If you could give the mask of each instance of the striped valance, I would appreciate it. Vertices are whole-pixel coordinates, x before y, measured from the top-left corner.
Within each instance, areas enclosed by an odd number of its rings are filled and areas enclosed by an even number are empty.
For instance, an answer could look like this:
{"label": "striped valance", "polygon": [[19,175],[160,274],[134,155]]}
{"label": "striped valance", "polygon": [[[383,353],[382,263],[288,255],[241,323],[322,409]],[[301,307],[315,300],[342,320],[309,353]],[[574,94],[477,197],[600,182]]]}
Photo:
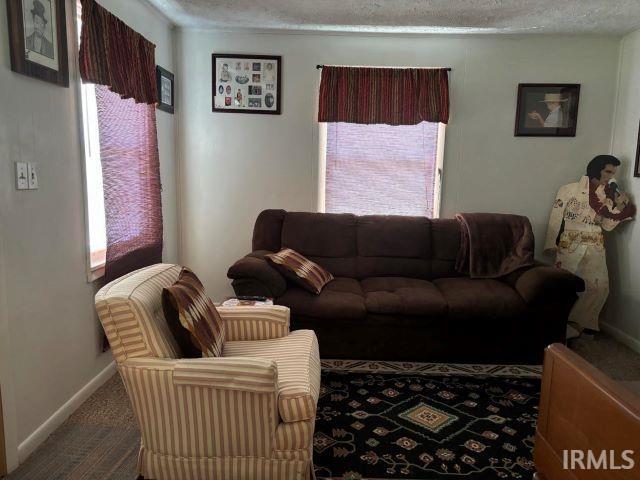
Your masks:
{"label": "striped valance", "polygon": [[343,122],[365,124],[414,125],[424,121],[447,123],[449,114],[448,70],[444,68],[433,69],[416,68],[376,68],[323,66],[319,97],[319,105],[318,122]]}
{"label": "striped valance", "polygon": [[139,103],[155,104],[158,98],[155,70],[155,45],[93,0],[80,0],[82,8],[82,20],[81,41],[79,53],[79,69],[83,81],[107,86],[124,99],[132,98]]}

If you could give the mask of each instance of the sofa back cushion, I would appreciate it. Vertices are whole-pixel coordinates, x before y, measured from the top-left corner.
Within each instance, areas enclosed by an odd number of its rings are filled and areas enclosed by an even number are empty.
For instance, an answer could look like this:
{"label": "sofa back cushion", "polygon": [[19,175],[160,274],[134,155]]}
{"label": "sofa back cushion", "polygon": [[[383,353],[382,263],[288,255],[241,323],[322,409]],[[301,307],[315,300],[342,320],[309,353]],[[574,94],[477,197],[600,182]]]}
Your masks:
{"label": "sofa back cushion", "polygon": [[436,219],[431,221],[431,248],[431,274],[432,278],[436,278],[460,276],[455,267],[456,259],[460,245],[460,229],[458,221],[454,219]]}
{"label": "sofa back cushion", "polygon": [[357,239],[358,255],[364,257],[430,258],[430,241],[431,221],[425,217],[412,217],[371,215],[357,217]]}
{"label": "sofa back cushion", "polygon": [[429,219],[422,217],[386,216],[382,215],[362,216],[343,214],[288,212],[281,210],[265,210],[258,218],[254,232],[254,248],[275,251],[288,247],[293,249],[320,265],[337,277],[362,278],[385,276],[396,276],[428,279],[457,276],[455,263],[460,241],[459,223],[453,219]]}
{"label": "sofa back cushion", "polygon": [[351,214],[331,214],[296,212],[289,212],[285,217],[282,229],[282,247],[290,248],[306,256],[337,257],[353,257],[357,255],[356,227],[356,216]]}
{"label": "sofa back cushion", "polygon": [[265,250],[273,252],[278,252],[281,248],[282,226],[287,212],[283,210],[268,209],[263,211],[259,214],[254,226],[252,244],[252,251]]}
{"label": "sofa back cushion", "polygon": [[362,278],[384,276],[397,276],[419,278],[430,278],[430,240],[431,221],[425,217],[411,217],[374,215],[357,217],[357,242],[358,250],[357,277]]}

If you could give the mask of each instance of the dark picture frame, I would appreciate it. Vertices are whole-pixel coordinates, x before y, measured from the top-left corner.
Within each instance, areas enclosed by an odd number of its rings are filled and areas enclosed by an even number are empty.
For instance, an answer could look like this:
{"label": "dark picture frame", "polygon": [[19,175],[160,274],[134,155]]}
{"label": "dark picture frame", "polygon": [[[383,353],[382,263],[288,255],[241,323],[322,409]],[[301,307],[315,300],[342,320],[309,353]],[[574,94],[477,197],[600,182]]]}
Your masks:
{"label": "dark picture frame", "polygon": [[174,114],[175,103],[174,86],[174,74],[160,66],[156,66],[156,77],[158,93],[158,101],[157,108],[167,113]]}
{"label": "dark picture frame", "polygon": [[547,137],[575,137],[577,124],[580,90],[580,84],[530,83],[518,84],[516,117],[515,121],[514,136]]}
{"label": "dark picture frame", "polygon": [[634,172],[634,177],[640,177],[640,124],[639,126],[638,133],[638,137],[636,153]]}
{"label": "dark picture frame", "polygon": [[68,50],[65,5],[65,0],[7,0],[7,11],[11,65],[11,69],[15,72],[46,81],[64,87],[69,87]]}
{"label": "dark picture frame", "polygon": [[282,56],[276,55],[242,54],[234,54],[212,53],[212,112],[260,114],[266,114],[277,115],[281,114],[282,88]]}

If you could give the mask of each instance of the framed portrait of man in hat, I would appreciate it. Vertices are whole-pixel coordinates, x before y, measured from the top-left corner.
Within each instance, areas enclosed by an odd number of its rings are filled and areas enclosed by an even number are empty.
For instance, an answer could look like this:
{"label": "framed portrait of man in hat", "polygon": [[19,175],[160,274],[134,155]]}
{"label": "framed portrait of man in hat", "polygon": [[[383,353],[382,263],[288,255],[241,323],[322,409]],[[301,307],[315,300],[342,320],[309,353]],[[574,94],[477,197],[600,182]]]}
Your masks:
{"label": "framed portrait of man in hat", "polygon": [[27,75],[64,86],[68,86],[68,69],[65,6],[65,0],[7,0],[11,58],[12,70]]}
{"label": "framed portrait of man in hat", "polygon": [[515,125],[515,136],[571,137],[575,136],[576,132],[580,88],[580,84],[519,84],[518,89],[516,118]]}

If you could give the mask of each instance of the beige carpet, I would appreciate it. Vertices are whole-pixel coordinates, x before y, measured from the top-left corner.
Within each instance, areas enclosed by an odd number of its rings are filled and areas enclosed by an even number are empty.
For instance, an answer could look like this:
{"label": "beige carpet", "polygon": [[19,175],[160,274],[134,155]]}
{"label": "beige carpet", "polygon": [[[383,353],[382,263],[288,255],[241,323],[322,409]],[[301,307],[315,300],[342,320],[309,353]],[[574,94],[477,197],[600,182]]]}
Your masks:
{"label": "beige carpet", "polygon": [[124,479],[131,480],[136,478],[135,468],[139,444],[139,432],[132,413],[126,391],[117,373],[99,389],[62,425],[14,472],[8,476],[7,480],[116,480]]}
{"label": "beige carpet", "polygon": [[[124,387],[118,375],[115,375],[92,396],[21,465],[19,469],[6,478],[10,480],[132,480],[136,478],[135,467],[139,442],[139,434]],[[630,388],[640,390],[640,355],[604,334],[599,334],[591,338],[583,337],[571,342],[571,348],[614,379],[622,381]]]}

